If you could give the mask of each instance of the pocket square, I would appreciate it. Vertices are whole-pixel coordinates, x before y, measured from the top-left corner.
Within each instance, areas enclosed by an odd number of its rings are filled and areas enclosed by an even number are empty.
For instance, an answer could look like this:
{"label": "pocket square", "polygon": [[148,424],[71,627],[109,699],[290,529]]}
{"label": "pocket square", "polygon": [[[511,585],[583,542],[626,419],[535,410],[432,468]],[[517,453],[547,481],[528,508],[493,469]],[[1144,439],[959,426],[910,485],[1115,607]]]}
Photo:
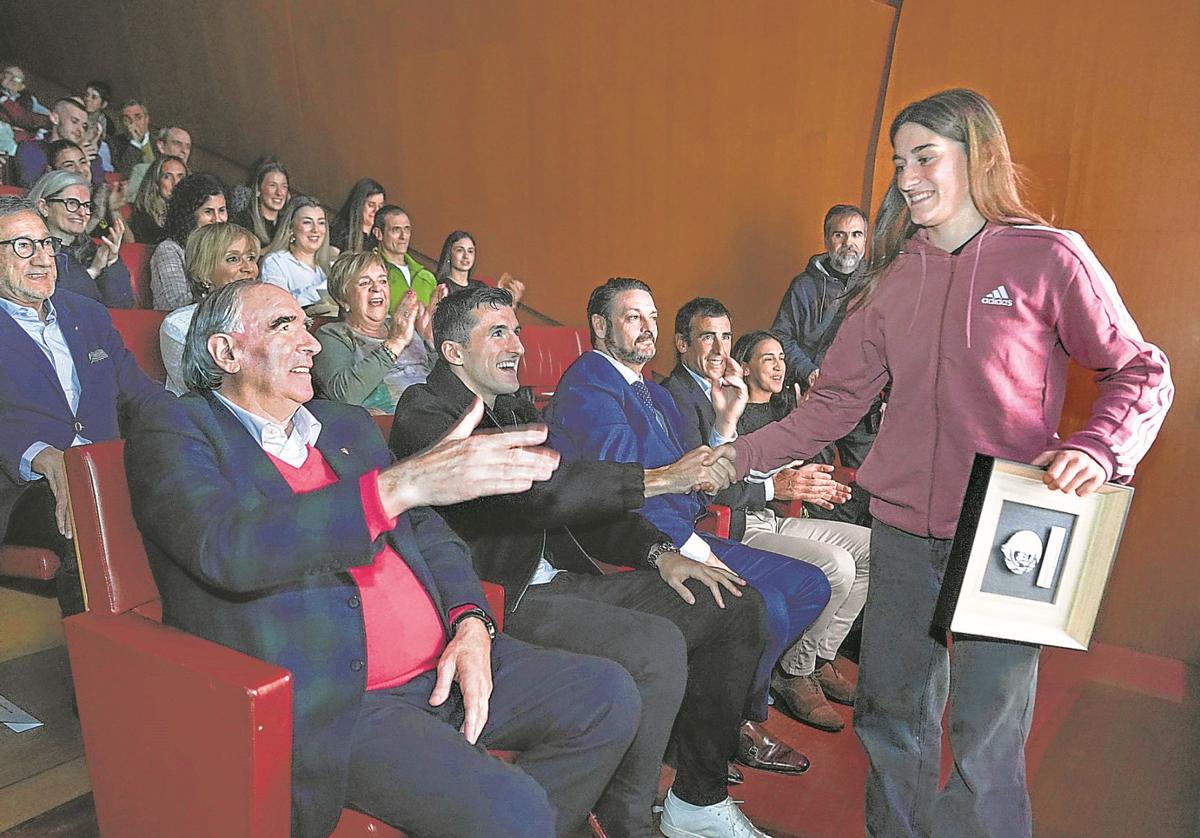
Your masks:
{"label": "pocket square", "polygon": [[102,349],[96,349],[89,352],[88,356],[90,363],[97,363],[108,358],[109,357],[106,351]]}

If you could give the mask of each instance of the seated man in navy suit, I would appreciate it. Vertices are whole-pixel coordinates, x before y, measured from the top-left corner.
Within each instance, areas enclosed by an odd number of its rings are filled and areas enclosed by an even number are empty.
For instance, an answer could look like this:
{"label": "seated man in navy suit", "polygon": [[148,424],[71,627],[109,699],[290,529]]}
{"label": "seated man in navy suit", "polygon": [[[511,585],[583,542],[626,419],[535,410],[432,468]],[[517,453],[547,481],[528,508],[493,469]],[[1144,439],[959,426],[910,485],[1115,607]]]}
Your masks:
{"label": "seated man in navy suit", "polygon": [[[164,622],[288,669],[294,678],[292,787],[293,835],[328,835],[346,804],[417,835],[544,836],[574,834],[605,787],[636,733],[639,699],[630,675],[611,661],[534,647],[497,633],[466,547],[427,506],[452,504],[487,494],[523,491],[552,474],[559,457],[543,447],[545,428],[471,437],[483,409],[478,400],[442,441],[423,454],[394,464],[373,420],[359,407],[313,399],[311,366],[320,345],[306,330],[304,312],[288,292],[260,281],[243,280],[223,287],[199,305],[187,337],[182,363],[190,393],[161,409],[143,412],[125,450],[132,503],[162,598]],[[483,746],[520,751],[514,766],[491,758]]]}
{"label": "seated man in navy suit", "polygon": [[[599,459],[637,463],[650,469],[677,461],[686,450],[683,420],[669,393],[659,385],[643,380],[643,368],[656,355],[657,311],[649,287],[637,279],[612,279],[592,292],[588,305],[593,351],[584,353],[563,375],[545,414],[550,432],[550,444],[568,460]],[[694,526],[704,511],[705,499],[697,492],[648,497],[640,512],[670,538],[680,553],[690,559],[733,571],[760,591],[767,607],[769,639],[756,674],[756,718],[766,719],[768,681],[775,661],[819,615],[830,598],[830,586],[818,568],[725,539],[699,535]],[[725,440],[715,436],[708,444],[719,444]],[[740,378],[730,384],[746,387]]]}
{"label": "seated man in navy suit", "polygon": [[[869,551],[871,530],[845,521],[776,516],[766,502],[773,499],[806,501],[827,506],[841,502],[850,490],[830,477],[833,467],[823,463],[809,463],[799,468],[784,469],[763,482],[738,481],[715,496],[715,502],[732,508],[731,537],[743,543],[791,557],[819,567],[831,583],[831,602],[798,642],[782,656],[772,679],[772,690],[795,718],[819,729],[835,733],[845,727],[842,717],[826,699],[852,705],[856,686],[837,668],[834,658],[866,600],[869,577]],[[663,383],[684,418],[684,447],[708,441],[715,432],[729,438],[736,436],[748,402],[740,397],[722,399],[722,412],[715,410],[714,397],[721,398],[720,380],[731,363],[732,322],[728,309],[715,298],[697,297],[682,306],[675,319],[676,367]]]}
{"label": "seated man in navy suit", "polygon": [[5,361],[0,366],[0,529],[4,543],[52,549],[60,559],[58,594],[64,617],[84,610],[67,505],[63,450],[75,445],[120,437],[119,412],[139,409],[151,401],[172,398],[138,368],[102,304],[57,286],[56,259],[60,242],[50,237],[45,223],[30,201],[0,196],[0,347]]}

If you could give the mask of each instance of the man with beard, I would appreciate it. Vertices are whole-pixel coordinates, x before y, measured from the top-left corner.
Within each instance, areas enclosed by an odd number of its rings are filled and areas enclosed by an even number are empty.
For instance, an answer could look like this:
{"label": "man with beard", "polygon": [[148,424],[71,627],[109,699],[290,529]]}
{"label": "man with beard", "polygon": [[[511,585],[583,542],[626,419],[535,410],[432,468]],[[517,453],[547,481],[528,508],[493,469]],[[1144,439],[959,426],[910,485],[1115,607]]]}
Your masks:
{"label": "man with beard", "polygon": [[[811,257],[804,271],[793,279],[782,300],[771,330],[778,336],[785,351],[789,381],[798,383],[803,391],[811,389],[819,373],[819,368],[843,321],[848,305],[864,278],[867,220],[865,213],[853,204],[836,204],[827,211],[824,221],[825,252]],[[882,398],[877,398],[867,413],[850,433],[825,448],[810,462],[833,463],[835,449],[844,467],[855,469],[860,466],[874,442],[882,415]],[[870,526],[868,507],[869,495],[855,484],[851,500],[829,511],[813,504],[805,504],[810,516]]]}

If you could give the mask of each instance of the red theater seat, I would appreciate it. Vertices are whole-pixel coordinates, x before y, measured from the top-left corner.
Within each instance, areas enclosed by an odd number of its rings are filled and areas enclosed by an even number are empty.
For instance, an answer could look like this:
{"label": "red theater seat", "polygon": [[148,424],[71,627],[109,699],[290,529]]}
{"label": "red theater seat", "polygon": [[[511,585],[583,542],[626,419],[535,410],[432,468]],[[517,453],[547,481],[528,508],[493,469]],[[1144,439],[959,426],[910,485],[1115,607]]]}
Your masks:
{"label": "red theater seat", "polygon": [[27,194],[27,190],[23,187],[15,185],[0,185],[0,197],[5,197],[9,196],[14,197],[23,197]]}
{"label": "red theater seat", "polygon": [[161,325],[166,316],[165,312],[141,309],[109,309],[113,324],[121,336],[126,346],[134,356],[140,368],[150,377],[164,384],[167,378],[161,355],[160,332]]}
{"label": "red theater seat", "polygon": [[[132,515],[123,459],[123,440],[69,448],[66,463],[72,513],[88,612],[66,619],[65,626],[92,791],[101,835],[168,835],[178,838],[221,836],[272,838],[289,834],[292,682],[289,671],[161,624],[161,601]],[[345,809],[334,836],[399,837],[402,832],[360,813]],[[484,589],[496,617],[503,618],[503,589],[485,582]],[[604,836],[593,821],[593,834]]]}
{"label": "red theater seat", "polygon": [[44,581],[53,580],[60,563],[59,559],[52,551],[40,548],[16,545],[1,545],[0,550],[0,577],[6,577]]}
{"label": "red theater seat", "polygon": [[153,309],[150,282],[150,260],[154,249],[151,245],[132,243],[121,245],[119,255],[121,259],[128,269],[130,274],[135,303],[138,308]]}
{"label": "red theater seat", "polygon": [[528,325],[522,328],[521,338],[526,351],[518,370],[519,382],[532,390],[534,402],[539,407],[544,407],[551,397],[563,372],[584,352],[590,349],[588,330],[569,327]]}

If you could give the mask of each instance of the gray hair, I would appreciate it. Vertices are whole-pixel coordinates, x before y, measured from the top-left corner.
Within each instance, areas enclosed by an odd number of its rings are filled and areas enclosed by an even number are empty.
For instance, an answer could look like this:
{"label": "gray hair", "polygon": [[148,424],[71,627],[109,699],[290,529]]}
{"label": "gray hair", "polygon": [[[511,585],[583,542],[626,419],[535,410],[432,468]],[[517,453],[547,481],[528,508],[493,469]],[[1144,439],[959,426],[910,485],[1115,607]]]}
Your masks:
{"label": "gray hair", "polygon": [[0,196],[0,218],[16,215],[25,212],[31,212],[37,214],[35,206],[32,201],[26,197],[10,196]]}
{"label": "gray hair", "polygon": [[79,174],[64,170],[55,170],[45,174],[35,183],[26,196],[29,202],[35,206],[39,200],[54,197],[66,189],[73,186],[82,186],[88,189],[90,201],[91,186],[90,182]]}
{"label": "gray hair", "polygon": [[208,391],[220,389],[225,373],[210,355],[208,348],[208,339],[219,333],[240,333],[243,329],[243,293],[252,287],[264,285],[264,281],[247,279],[233,282],[216,290],[199,303],[195,310],[185,339],[182,360],[183,381],[189,390]]}

